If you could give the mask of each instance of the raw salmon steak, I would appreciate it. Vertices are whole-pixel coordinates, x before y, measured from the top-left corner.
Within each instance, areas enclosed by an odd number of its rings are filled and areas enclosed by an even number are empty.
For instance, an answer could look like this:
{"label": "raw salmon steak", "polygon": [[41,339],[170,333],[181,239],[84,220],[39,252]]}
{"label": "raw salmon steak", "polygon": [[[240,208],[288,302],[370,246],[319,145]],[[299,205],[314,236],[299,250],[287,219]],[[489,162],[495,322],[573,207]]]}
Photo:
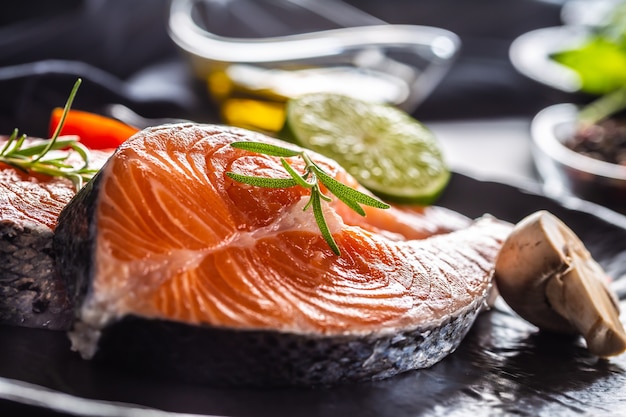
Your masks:
{"label": "raw salmon steak", "polygon": [[[52,247],[53,233],[59,213],[77,192],[69,179],[25,172],[0,162],[0,323],[28,327],[58,330],[67,330],[72,322],[72,307],[67,296],[64,284],[56,272]],[[90,153],[90,164],[96,168],[102,166],[112,152],[94,151]],[[84,162],[78,154],[71,154],[66,162],[78,166]],[[24,143],[25,147],[41,142],[41,139],[27,138]],[[0,137],[0,149],[6,145],[8,137]]]}
{"label": "raw salmon steak", "polygon": [[[232,180],[226,172],[279,178],[288,176],[278,158],[233,148],[231,142],[251,140],[293,146],[247,130],[212,125],[174,124],[143,130],[121,145],[99,173],[62,212],[54,239],[60,268],[76,300],[76,323],[70,335],[74,348],[86,358],[99,358],[134,368],[192,381],[235,384],[298,384],[327,383],[384,378],[407,370],[431,366],[456,348],[483,306],[490,290],[495,258],[511,226],[488,216],[475,221],[442,207],[367,208],[363,218],[336,199],[324,206],[325,217],[342,254],[336,256],[321,235],[311,210],[303,210],[310,192],[299,186],[280,189],[259,188]],[[333,161],[309,151],[310,156],[331,175],[345,184],[358,188],[357,182]],[[291,163],[298,169],[298,158]]]}

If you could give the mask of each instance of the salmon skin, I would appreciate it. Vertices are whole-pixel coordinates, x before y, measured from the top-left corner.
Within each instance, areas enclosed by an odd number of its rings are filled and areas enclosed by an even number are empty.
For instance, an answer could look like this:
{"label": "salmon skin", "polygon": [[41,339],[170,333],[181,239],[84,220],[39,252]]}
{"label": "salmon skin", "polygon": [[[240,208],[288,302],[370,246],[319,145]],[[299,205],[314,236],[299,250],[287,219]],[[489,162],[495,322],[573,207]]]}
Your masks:
{"label": "salmon skin", "polygon": [[[0,323],[28,327],[58,330],[68,330],[73,318],[72,307],[66,292],[65,286],[56,270],[52,247],[53,233],[59,213],[75,194],[76,190],[70,180],[62,178],[24,172],[13,167],[0,163]],[[112,152],[97,151],[91,154],[94,165],[101,166]],[[28,146],[42,140],[28,137],[23,146]],[[68,162],[78,164],[82,162],[79,156],[69,157]],[[0,136],[0,147],[5,145],[8,139]]]}
{"label": "salmon skin", "polygon": [[[511,226],[488,216],[474,221],[442,207],[368,209],[363,218],[336,199],[324,206],[326,220],[342,254],[337,257],[322,237],[310,210],[304,210],[309,191],[298,186],[282,189],[258,188],[229,179],[227,172],[278,177],[288,176],[278,159],[230,147],[234,141],[258,141],[293,146],[251,131],[215,125],[175,124],[146,129],[122,144],[92,181],[83,188],[60,214],[54,242],[59,268],[76,304],[76,321],[70,335],[73,347],[85,358],[100,359],[178,379],[214,384],[325,384],[386,378],[401,372],[431,366],[455,350],[484,305],[490,290],[495,258]],[[339,181],[364,191],[338,164],[311,151],[311,158]]]}

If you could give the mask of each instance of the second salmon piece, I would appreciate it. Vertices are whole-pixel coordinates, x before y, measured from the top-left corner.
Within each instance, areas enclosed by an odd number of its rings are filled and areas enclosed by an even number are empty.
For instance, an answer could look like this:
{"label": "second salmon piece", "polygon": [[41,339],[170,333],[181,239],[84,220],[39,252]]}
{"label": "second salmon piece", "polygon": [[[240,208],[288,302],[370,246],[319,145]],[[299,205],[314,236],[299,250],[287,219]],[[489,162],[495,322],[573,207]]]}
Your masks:
{"label": "second salmon piece", "polygon": [[[52,247],[54,231],[59,213],[76,193],[75,187],[69,179],[56,177],[24,171],[8,164],[0,163],[0,324],[56,330],[67,330],[72,323],[72,305],[68,299],[64,284],[56,270]],[[89,153],[91,167],[101,167],[112,152],[104,151],[93,151]],[[84,160],[76,153],[72,153],[66,162],[74,166],[81,166]],[[42,139],[26,138],[24,143],[25,147],[45,143]],[[7,145],[8,137],[0,137],[0,150]]]}

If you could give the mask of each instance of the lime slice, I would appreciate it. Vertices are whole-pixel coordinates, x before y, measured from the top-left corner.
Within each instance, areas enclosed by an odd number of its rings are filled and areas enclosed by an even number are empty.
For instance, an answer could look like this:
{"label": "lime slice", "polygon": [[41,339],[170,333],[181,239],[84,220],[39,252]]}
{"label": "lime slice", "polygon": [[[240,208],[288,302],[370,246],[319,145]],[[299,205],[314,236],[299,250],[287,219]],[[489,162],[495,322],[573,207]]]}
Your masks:
{"label": "lime slice", "polygon": [[314,93],[288,100],[285,124],[279,136],[334,159],[364,186],[380,197],[392,201],[419,204],[431,204],[437,199],[449,181],[450,172],[445,163],[442,152],[434,135],[422,124],[404,112],[390,105],[369,102],[341,95],[329,93]]}

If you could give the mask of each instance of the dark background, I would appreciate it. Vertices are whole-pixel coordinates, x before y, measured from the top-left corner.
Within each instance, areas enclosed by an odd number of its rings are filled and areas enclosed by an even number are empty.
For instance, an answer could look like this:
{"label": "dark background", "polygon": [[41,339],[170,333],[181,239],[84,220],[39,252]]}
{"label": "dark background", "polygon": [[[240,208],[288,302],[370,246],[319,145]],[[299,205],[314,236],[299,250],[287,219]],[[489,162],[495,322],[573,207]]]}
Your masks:
{"label": "dark background", "polygon": [[[7,133],[17,127],[34,136],[45,136],[51,108],[63,104],[77,76],[83,77],[83,84],[73,107],[98,112],[108,103],[122,103],[149,117],[182,117],[202,121],[214,121],[216,113],[204,90],[190,75],[184,59],[168,36],[166,26],[169,2],[164,0],[21,0],[2,3],[0,14],[0,133]],[[437,26],[455,32],[462,39],[462,49],[458,60],[434,93],[416,110],[414,116],[424,121],[515,116],[531,116],[547,105],[572,99],[563,94],[540,85],[516,72],[508,59],[508,49],[513,39],[528,30],[560,24],[560,3],[532,0],[346,0],[352,4],[388,22]]]}

